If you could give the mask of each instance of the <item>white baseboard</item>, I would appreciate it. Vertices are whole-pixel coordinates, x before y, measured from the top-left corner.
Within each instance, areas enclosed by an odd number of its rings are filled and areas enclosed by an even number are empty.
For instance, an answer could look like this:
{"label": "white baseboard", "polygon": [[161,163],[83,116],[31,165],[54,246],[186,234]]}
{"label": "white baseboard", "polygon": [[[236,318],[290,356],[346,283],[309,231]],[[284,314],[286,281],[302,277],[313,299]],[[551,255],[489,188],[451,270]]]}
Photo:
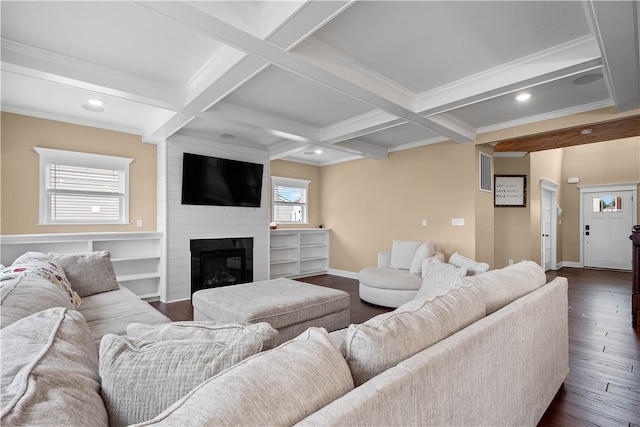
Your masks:
{"label": "white baseboard", "polygon": [[338,276],[357,280],[358,278],[358,274],[359,273],[342,270],[334,269],[329,269],[327,274],[330,274]]}
{"label": "white baseboard", "polygon": [[583,268],[583,265],[579,262],[578,262],[563,261],[558,264],[558,268],[564,267],[575,268]]}

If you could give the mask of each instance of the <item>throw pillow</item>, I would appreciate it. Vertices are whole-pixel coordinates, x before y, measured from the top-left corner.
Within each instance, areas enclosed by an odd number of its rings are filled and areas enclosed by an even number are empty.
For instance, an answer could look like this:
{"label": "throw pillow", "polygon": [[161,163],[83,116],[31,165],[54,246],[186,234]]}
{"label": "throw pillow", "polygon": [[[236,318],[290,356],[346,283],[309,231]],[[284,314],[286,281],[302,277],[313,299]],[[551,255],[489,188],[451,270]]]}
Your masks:
{"label": "throw pillow", "polygon": [[362,324],[349,326],[343,348],[343,353],[352,373],[355,385],[358,386],[402,361],[438,342],[485,316],[486,308],[483,292],[475,287],[459,287],[432,299],[420,298],[409,301],[392,312],[381,314]]}
{"label": "throw pillow", "polygon": [[452,254],[449,260],[449,264],[451,264],[457,267],[465,267],[467,270],[467,275],[471,276],[481,274],[485,272],[489,269],[489,264],[477,262],[460,254],[456,252]]}
{"label": "throw pillow", "polygon": [[411,274],[421,275],[422,271],[422,262],[425,258],[432,257],[435,252],[435,245],[433,241],[429,240],[430,241],[423,242],[417,249],[412,259],[409,270]]}
{"label": "throw pillow", "polygon": [[546,277],[543,267],[532,261],[522,261],[522,262],[500,269],[490,271],[480,275],[474,276],[467,276],[460,280],[460,286],[476,286],[484,292],[487,306],[487,314],[490,314],[521,297],[546,284]]}
{"label": "throw pillow", "polygon": [[141,422],[153,418],[202,382],[248,357],[261,351],[262,343],[255,335],[245,335],[229,342],[223,342],[207,340],[178,340],[151,342],[128,337],[108,334],[103,337],[100,345],[99,370],[102,381],[102,396],[108,412],[111,426],[122,426]]}
{"label": "throw pillow", "polygon": [[0,281],[0,328],[3,328],[21,319],[46,309],[56,307],[62,307],[72,309],[76,309],[72,303],[68,293],[52,283],[48,280],[36,275],[26,275],[22,274],[10,279]]}
{"label": "throw pillow", "polygon": [[409,270],[414,256],[418,248],[423,243],[419,241],[410,241],[394,240],[392,244],[391,256],[389,268],[398,269]]}
{"label": "throw pillow", "polygon": [[82,297],[89,296],[118,289],[118,284],[111,260],[109,251],[97,251],[97,252],[74,254],[66,254],[50,253],[51,258],[61,266],[73,288]]}
{"label": "throw pillow", "polygon": [[201,384],[153,420],[140,424],[146,426],[161,424],[181,426],[190,425],[233,426],[293,425],[352,390],[353,380],[346,362],[326,331],[320,328],[310,328],[295,339],[286,342],[273,350],[252,356]]}
{"label": "throw pillow", "polygon": [[39,312],[24,318],[0,330],[2,349],[0,353],[1,373],[1,403],[0,423],[4,426],[15,425],[90,426],[108,425],[108,418],[100,393],[100,379],[98,373],[98,356],[88,327],[83,316],[75,310],[58,307]]}
{"label": "throw pillow", "polygon": [[445,293],[454,287],[459,280],[466,275],[467,271],[465,267],[456,267],[438,260],[430,260],[426,265],[422,286],[418,291],[415,298],[422,297],[433,297]]}
{"label": "throw pillow", "polygon": [[152,325],[137,323],[132,323],[127,326],[127,336],[148,341],[159,341],[189,339],[196,339],[222,341],[231,341],[247,334],[257,336],[263,344],[263,350],[270,349],[276,346],[278,339],[278,331],[265,322],[252,324],[230,323],[225,323],[213,321],[185,321],[163,324],[158,324]]}
{"label": "throw pillow", "polygon": [[21,275],[27,275],[38,276],[47,280],[62,290],[74,307],[78,307],[81,302],[81,298],[72,287],[66,276],[62,267],[46,254],[37,252],[27,252],[16,259],[12,265],[0,271],[0,281],[9,280],[17,277]]}

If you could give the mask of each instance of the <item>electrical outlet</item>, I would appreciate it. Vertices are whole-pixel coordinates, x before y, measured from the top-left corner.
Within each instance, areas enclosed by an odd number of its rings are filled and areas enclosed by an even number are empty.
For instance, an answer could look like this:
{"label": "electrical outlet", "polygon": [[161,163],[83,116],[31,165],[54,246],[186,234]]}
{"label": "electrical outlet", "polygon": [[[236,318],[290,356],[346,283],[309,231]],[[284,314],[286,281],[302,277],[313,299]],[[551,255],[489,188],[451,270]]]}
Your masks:
{"label": "electrical outlet", "polygon": [[426,219],[422,219],[422,226],[427,226],[427,221]]}
{"label": "electrical outlet", "polygon": [[141,227],[143,226],[143,222],[142,219],[137,219],[136,224],[137,227]]}
{"label": "electrical outlet", "polygon": [[451,223],[451,225],[456,226],[464,226],[465,222],[465,219],[463,218],[452,218]]}
{"label": "electrical outlet", "polygon": [[508,261],[508,265],[513,265],[514,261],[513,263],[513,259],[509,259]]}

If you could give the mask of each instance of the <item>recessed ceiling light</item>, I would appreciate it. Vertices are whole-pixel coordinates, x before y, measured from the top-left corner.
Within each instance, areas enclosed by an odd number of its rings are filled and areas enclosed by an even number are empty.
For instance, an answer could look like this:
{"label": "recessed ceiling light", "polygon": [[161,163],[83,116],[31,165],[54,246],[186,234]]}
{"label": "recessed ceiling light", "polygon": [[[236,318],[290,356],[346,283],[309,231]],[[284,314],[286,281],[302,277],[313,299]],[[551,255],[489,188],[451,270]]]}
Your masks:
{"label": "recessed ceiling light", "polygon": [[516,100],[517,100],[520,102],[524,102],[531,98],[531,94],[527,93],[523,93],[516,96]]}
{"label": "recessed ceiling light", "polygon": [[84,109],[91,112],[104,112],[104,110],[102,107],[88,104],[87,104],[80,106]]}
{"label": "recessed ceiling light", "polygon": [[587,135],[592,133],[592,129],[588,128],[584,128],[586,129],[583,129],[579,132],[583,135]]}
{"label": "recessed ceiling light", "polygon": [[100,100],[96,99],[90,99],[89,98],[88,103],[93,106],[100,107],[104,106],[104,102]]}
{"label": "recessed ceiling light", "polygon": [[316,154],[322,154],[323,152],[323,150],[319,149],[317,149],[313,152]]}
{"label": "recessed ceiling light", "polygon": [[222,134],[221,135],[222,138],[230,139],[234,139],[236,136],[232,134],[226,133]]}

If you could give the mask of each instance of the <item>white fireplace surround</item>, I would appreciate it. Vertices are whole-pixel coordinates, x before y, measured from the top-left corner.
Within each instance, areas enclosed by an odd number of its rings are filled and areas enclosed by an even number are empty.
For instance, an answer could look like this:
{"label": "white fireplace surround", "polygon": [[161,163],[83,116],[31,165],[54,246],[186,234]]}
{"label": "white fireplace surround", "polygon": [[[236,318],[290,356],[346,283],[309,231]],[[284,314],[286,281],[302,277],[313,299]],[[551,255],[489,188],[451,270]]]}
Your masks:
{"label": "white fireplace surround", "polygon": [[[189,299],[191,286],[190,273],[190,240],[195,239],[211,239],[249,237],[253,238],[253,280],[268,280],[269,232],[269,158],[267,152],[180,135],[176,135],[158,147],[158,228],[165,233],[165,262],[163,268],[166,273],[166,290],[161,300],[168,302]],[[264,164],[261,206],[257,208],[181,205],[182,171],[182,158],[184,152]]]}

